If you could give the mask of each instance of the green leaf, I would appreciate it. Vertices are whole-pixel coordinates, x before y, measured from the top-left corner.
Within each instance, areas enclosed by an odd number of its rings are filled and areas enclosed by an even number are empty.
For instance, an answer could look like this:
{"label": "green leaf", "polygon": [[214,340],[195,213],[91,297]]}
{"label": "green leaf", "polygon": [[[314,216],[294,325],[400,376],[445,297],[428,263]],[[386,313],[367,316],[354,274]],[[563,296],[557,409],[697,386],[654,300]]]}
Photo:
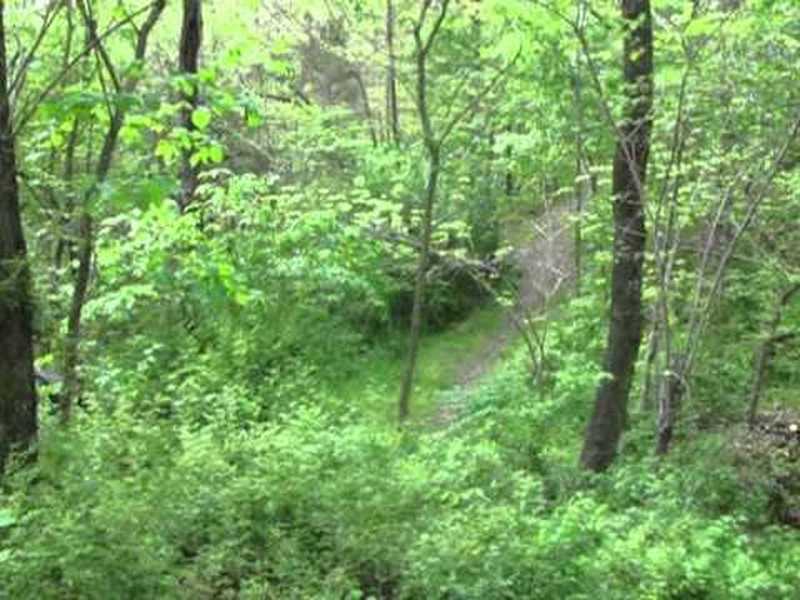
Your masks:
{"label": "green leaf", "polygon": [[222,147],[215,144],[208,149],[208,154],[210,162],[217,164],[223,161],[224,157],[224,153]]}
{"label": "green leaf", "polygon": [[0,509],[0,529],[9,527],[16,524],[17,520],[10,510],[6,509]]}
{"label": "green leaf", "polygon": [[168,163],[178,155],[178,149],[173,141],[169,139],[160,139],[156,146],[155,155]]}
{"label": "green leaf", "polygon": [[203,107],[199,107],[193,111],[191,118],[193,124],[200,130],[205,130],[211,122],[212,117],[211,113],[207,108]]}

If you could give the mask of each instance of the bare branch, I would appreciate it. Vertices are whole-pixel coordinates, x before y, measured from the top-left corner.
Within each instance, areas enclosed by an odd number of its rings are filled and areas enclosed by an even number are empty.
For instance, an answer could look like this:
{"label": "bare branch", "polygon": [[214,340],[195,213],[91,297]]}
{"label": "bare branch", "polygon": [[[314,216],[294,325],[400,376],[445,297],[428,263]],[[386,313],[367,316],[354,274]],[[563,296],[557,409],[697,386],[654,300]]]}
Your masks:
{"label": "bare branch", "polygon": [[163,5],[164,0],[154,0],[140,9],[132,13],[124,19],[111,25],[101,34],[97,36],[97,40],[91,41],[71,60],[66,64],[59,74],[54,77],[37,96],[25,104],[18,120],[13,129],[12,136],[16,136],[28,123],[35,114],[38,108],[63,81],[72,69],[84,58],[93,51],[96,42],[104,40],[126,25],[131,23],[135,18],[158,5]]}
{"label": "bare branch", "polygon": [[500,70],[494,76],[483,89],[479,91],[467,105],[447,123],[439,140],[440,143],[443,143],[455,127],[465,118],[472,113],[478,108],[478,104],[508,73],[517,61],[521,55],[522,49],[520,48],[510,62]]}
{"label": "bare branch", "polygon": [[717,297],[727,266],[742,235],[748,228],[757,213],[775,178],[780,171],[782,162],[792,144],[800,132],[800,115],[798,115],[789,131],[785,142],[773,157],[770,168],[761,182],[760,188],[756,194],[750,197],[744,219],[738,227],[721,258],[716,270],[710,291],[703,307],[699,312],[699,316],[694,319],[689,332],[687,362],[687,374],[691,368],[696,353],[698,340],[710,317],[711,309]]}
{"label": "bare branch", "polygon": [[87,5],[84,0],[80,0],[77,4],[78,7],[89,35],[89,39],[92,44],[94,52],[108,73],[111,79],[115,93],[119,94],[121,90],[120,81],[115,68],[108,54],[102,41],[98,39],[97,32],[97,22],[92,12],[91,5]]}
{"label": "bare branch", "polygon": [[30,49],[26,55],[21,61],[13,80],[9,87],[9,94],[15,94],[19,92],[18,88],[21,87],[24,75],[35,56],[48,31],[54,22],[62,6],[61,0],[54,0],[48,6],[43,21],[36,38]]}

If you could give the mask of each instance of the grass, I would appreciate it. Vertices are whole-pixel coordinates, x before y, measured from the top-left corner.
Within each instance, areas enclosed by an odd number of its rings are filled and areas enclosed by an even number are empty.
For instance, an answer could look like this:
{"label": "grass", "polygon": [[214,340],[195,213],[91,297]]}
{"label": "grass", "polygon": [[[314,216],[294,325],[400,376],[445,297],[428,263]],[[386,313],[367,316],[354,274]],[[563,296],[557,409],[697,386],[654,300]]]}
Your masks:
{"label": "grass", "polygon": [[[465,364],[475,360],[504,326],[505,310],[496,304],[488,304],[471,313],[467,318],[443,331],[432,333],[423,337],[419,352],[414,390],[411,405],[412,420],[418,424],[427,423],[435,414],[443,392],[454,389]],[[371,421],[394,426],[396,422],[397,402],[400,391],[400,383],[406,366],[407,346],[407,331],[398,331],[391,334],[374,348],[327,390],[333,397],[348,400],[351,406],[358,407]],[[510,211],[502,220],[503,239],[513,247],[521,247],[529,243],[533,234],[530,211],[515,211]],[[521,347],[521,340],[513,339],[507,348],[502,351],[497,367],[513,352]],[[541,212],[544,208],[539,206],[535,212]]]}
{"label": "grass", "polygon": [[[417,423],[425,422],[436,412],[438,394],[457,385],[458,376],[462,366],[487,345],[503,324],[504,313],[500,306],[488,305],[474,311],[466,319],[444,331],[424,335],[420,345],[412,404],[412,420]],[[353,406],[358,406],[370,420],[391,424],[396,422],[396,408],[401,379],[406,365],[406,333],[397,331],[377,347],[367,352],[353,369],[357,373],[331,384],[327,391],[334,397],[350,400]]]}

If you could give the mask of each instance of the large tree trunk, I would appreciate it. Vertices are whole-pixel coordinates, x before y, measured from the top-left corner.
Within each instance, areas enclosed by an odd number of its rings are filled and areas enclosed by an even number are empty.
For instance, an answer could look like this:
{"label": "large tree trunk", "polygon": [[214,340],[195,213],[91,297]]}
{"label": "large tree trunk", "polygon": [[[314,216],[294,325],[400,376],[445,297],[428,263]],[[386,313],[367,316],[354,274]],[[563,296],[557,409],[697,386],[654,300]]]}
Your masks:
{"label": "large tree trunk", "polygon": [[[183,18],[179,52],[179,72],[190,79],[181,95],[181,99],[184,105],[181,111],[181,126],[191,134],[196,129],[191,117],[198,104],[198,92],[196,78],[198,68],[203,26],[201,0],[183,0]],[[179,207],[182,213],[191,204],[198,185],[198,171],[197,166],[191,164],[192,146],[184,150],[182,162],[181,177],[181,192],[179,200]]]}
{"label": "large tree trunk", "polygon": [[12,130],[8,86],[4,18],[4,3],[0,0],[0,473],[4,468],[7,457],[13,449],[24,449],[35,439],[37,431],[37,405],[33,366],[32,306],[25,240],[20,216],[16,166],[15,146]]}
{"label": "large tree trunk", "polygon": [[580,463],[588,470],[603,471],[614,460],[627,417],[627,402],[642,335],[641,293],[645,243],[644,189],[649,149],[653,87],[653,57],[652,18],[649,0],[622,0],[622,14],[628,26],[624,47],[624,75],[627,96],[626,117],[619,130],[613,169],[614,260],[611,285],[611,317],[604,366],[606,374],[597,390],[594,410],[586,431]]}

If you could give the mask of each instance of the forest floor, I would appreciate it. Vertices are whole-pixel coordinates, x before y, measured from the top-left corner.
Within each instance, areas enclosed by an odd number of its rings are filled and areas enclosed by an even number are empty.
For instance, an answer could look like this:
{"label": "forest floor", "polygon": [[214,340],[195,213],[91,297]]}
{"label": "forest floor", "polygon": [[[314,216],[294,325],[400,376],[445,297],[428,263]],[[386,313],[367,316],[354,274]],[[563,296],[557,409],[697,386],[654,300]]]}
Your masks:
{"label": "forest floor", "polygon": [[[504,243],[512,249],[511,260],[518,275],[514,288],[508,295],[512,300],[511,306],[502,306],[497,301],[478,309],[461,322],[440,331],[428,333],[421,344],[413,403],[414,420],[419,427],[438,429],[446,427],[462,413],[470,392],[519,347],[520,333],[515,324],[542,313],[548,306],[552,307],[568,292],[574,278],[574,233],[569,204],[561,203],[535,214],[517,215],[503,222],[502,229]],[[360,410],[369,415],[370,420],[384,423],[391,427],[396,425],[396,399],[406,360],[407,332],[401,331],[383,346],[364,355],[347,375],[332,384],[327,391],[333,397],[358,398]]]}
{"label": "forest floor", "polygon": [[[481,345],[463,358],[455,374],[456,389],[465,392],[475,385],[497,365],[504,354],[531,324],[533,318],[547,310],[563,291],[574,283],[575,275],[574,244],[574,226],[571,218],[572,210],[567,202],[548,207],[533,219],[518,219],[504,224],[504,236],[512,248],[512,263],[519,275],[513,306],[505,310],[494,331],[488,334]],[[463,407],[464,393],[449,393],[438,404],[431,423],[436,427],[445,427],[457,417]]]}

